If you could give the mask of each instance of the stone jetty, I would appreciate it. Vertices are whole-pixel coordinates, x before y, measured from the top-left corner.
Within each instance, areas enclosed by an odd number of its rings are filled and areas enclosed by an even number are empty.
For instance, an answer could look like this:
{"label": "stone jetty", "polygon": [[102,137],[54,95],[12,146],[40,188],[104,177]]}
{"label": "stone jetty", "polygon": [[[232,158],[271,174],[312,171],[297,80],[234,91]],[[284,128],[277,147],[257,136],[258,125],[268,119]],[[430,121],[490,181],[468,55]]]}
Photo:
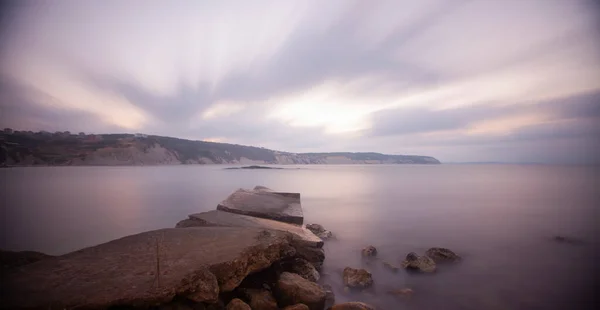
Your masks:
{"label": "stone jetty", "polygon": [[[272,294],[281,308],[304,302],[311,309],[320,309],[325,306],[325,290],[314,281],[316,276],[305,278],[294,274],[294,270],[307,270],[307,265],[295,269],[294,262],[309,263],[319,270],[324,259],[323,241],[309,230],[302,227],[303,219],[299,193],[279,193],[261,186],[249,190],[237,190],[217,206],[217,210],[194,214],[179,222],[176,227],[144,232],[59,256],[50,256],[25,264],[19,264],[3,270],[0,291],[2,309],[102,309],[112,307],[166,307],[176,302],[178,308],[223,309],[236,298],[252,304],[252,300],[247,298],[245,286],[249,278],[267,274],[275,274],[275,279],[269,283],[261,283],[265,287],[273,287],[275,291],[263,290],[261,294]],[[305,292],[311,296],[297,295],[297,292]]]}

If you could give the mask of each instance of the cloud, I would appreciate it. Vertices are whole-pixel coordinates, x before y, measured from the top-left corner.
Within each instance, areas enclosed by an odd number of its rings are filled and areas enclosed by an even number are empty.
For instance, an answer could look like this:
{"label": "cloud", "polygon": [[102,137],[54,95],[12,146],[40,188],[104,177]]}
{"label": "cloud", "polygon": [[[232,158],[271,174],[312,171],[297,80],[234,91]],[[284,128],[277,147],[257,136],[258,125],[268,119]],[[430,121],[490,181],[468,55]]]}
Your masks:
{"label": "cloud", "polygon": [[142,132],[196,139],[217,139],[227,142],[258,145],[289,151],[342,151],[417,152],[451,160],[467,158],[485,161],[503,148],[517,153],[512,158],[529,158],[535,153],[535,144],[542,150],[569,144],[582,150],[591,150],[583,142],[595,136],[600,84],[600,45],[596,35],[600,19],[593,4],[583,1],[517,1],[502,3],[479,1],[396,1],[372,3],[361,1],[290,1],[228,2],[175,1],[168,4],[157,1],[115,1],[53,2],[22,1],[2,10],[3,31],[0,43],[0,64],[3,75],[14,81],[5,85],[5,97],[18,93],[19,100],[2,101],[2,122],[18,127],[54,128],[52,124],[84,130]]}

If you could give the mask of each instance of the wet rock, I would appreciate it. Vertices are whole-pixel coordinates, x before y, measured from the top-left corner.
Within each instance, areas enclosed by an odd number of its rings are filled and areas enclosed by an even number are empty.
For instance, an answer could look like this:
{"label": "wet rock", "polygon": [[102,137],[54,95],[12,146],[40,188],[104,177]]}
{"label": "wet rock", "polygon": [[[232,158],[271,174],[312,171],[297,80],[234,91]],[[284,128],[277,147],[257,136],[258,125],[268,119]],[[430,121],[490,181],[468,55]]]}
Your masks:
{"label": "wet rock", "polygon": [[372,257],[377,255],[377,249],[373,246],[368,246],[362,249],[362,256],[367,257]]}
{"label": "wet rock", "polygon": [[395,266],[390,263],[386,262],[383,262],[383,266],[387,269],[395,273],[399,270],[399,268]]}
{"label": "wet rock", "polygon": [[401,289],[391,290],[387,292],[388,294],[393,295],[399,297],[407,298],[411,297],[414,293],[414,292],[412,289],[408,288],[403,288]]}
{"label": "wet rock", "polygon": [[375,307],[365,303],[359,302],[348,302],[346,303],[338,304],[331,307],[329,310],[375,310]]}
{"label": "wet rock", "polygon": [[457,254],[450,250],[446,248],[444,248],[435,247],[427,250],[425,254],[427,256],[434,260],[434,262],[438,263],[447,262],[455,262],[460,261],[461,258]]}
{"label": "wet rock", "polygon": [[303,221],[303,214],[300,201],[300,193],[295,193],[275,192],[265,187],[259,186],[252,190],[239,189],[233,193],[219,204],[218,203],[217,210],[275,220],[295,224],[302,225]]}
{"label": "wet rock", "polygon": [[244,294],[249,301],[250,307],[254,310],[278,310],[277,302],[270,292],[266,290],[260,289],[244,289]]}
{"label": "wet rock", "polygon": [[285,310],[310,310],[308,306],[303,304],[295,304],[297,305],[288,306],[282,309]]}
{"label": "wet rock", "polygon": [[236,298],[233,298],[227,305],[226,310],[252,310],[249,305],[244,302],[240,299]]}
{"label": "wet rock", "polygon": [[317,236],[323,240],[325,240],[329,239],[333,237],[333,235],[331,231],[325,229],[322,225],[318,224],[308,224],[307,223],[306,228],[312,232]]}
{"label": "wet rock", "polygon": [[189,296],[198,301],[214,301],[214,292],[222,293],[231,291],[238,286],[247,275],[266,269],[275,262],[293,257],[296,250],[290,245],[292,238],[289,233],[251,228],[229,227],[197,227],[181,229],[175,228],[144,232],[60,256],[47,258],[32,264],[25,265],[2,274],[0,289],[2,293],[2,306],[6,308],[60,308],[107,308],[114,305],[123,305],[123,301],[138,307],[144,307],[167,303],[177,296]]}
{"label": "wet rock", "polygon": [[323,284],[322,287],[326,294],[325,303],[325,308],[331,307],[335,302],[335,295],[333,291],[333,288],[328,284]]}
{"label": "wet rock", "polygon": [[30,251],[23,251],[17,252],[0,250],[0,265],[3,268],[12,268],[30,264],[47,258],[54,257],[40,252]]}
{"label": "wet rock", "polygon": [[373,281],[371,273],[370,273],[364,269],[355,269],[350,267],[346,267],[343,271],[343,279],[344,285],[353,288],[366,288],[372,285]]}
{"label": "wet rock", "polygon": [[280,306],[291,306],[299,303],[307,305],[312,310],[323,310],[325,301],[326,294],[322,287],[315,283],[307,280],[296,274],[287,272],[283,272],[278,280],[276,288],[276,296]]}
{"label": "wet rock", "polygon": [[296,249],[296,256],[304,259],[310,262],[314,266],[316,270],[321,270],[323,262],[325,258],[325,253],[322,248],[318,248],[303,246],[296,243],[293,239],[291,245]]}
{"label": "wet rock", "polygon": [[305,259],[297,257],[293,259],[284,263],[284,269],[291,272],[299,275],[308,280],[313,282],[317,282],[320,278],[320,274],[312,264]]}
{"label": "wet rock", "polygon": [[402,267],[408,269],[416,270],[427,273],[435,272],[436,268],[435,262],[430,258],[426,256],[418,256],[416,253],[412,252],[406,256],[406,260],[402,261]]}

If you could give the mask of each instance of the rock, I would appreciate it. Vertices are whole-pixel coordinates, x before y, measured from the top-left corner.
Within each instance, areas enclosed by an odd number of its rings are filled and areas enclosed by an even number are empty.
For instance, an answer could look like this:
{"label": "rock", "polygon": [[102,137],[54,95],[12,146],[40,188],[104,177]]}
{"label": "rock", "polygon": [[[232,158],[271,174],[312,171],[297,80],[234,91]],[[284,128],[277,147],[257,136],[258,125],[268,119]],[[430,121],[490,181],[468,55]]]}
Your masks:
{"label": "rock", "polygon": [[308,224],[307,223],[306,228],[312,232],[317,236],[323,240],[326,240],[332,238],[333,236],[332,232],[325,229],[322,225],[318,224]]}
{"label": "rock", "polygon": [[414,291],[412,289],[408,288],[402,288],[404,289],[400,289],[392,290],[387,292],[388,294],[393,295],[399,297],[411,297],[414,293]]}
{"label": "rock", "polygon": [[372,257],[377,255],[377,251],[375,247],[373,246],[368,246],[362,249],[362,255],[365,257]]}
{"label": "rock", "polygon": [[391,271],[395,273],[399,270],[399,268],[395,266],[390,263],[386,262],[383,262],[383,266]]}
{"label": "rock", "polygon": [[218,203],[217,210],[275,220],[295,224],[302,225],[303,221],[303,214],[300,202],[300,193],[294,193],[276,192],[264,187],[257,187],[252,190],[239,189],[233,193],[219,204]]}
{"label": "rock", "polygon": [[375,307],[372,306],[368,304],[360,302],[348,302],[346,303],[338,304],[331,307],[329,310],[375,310]]}
{"label": "rock", "polygon": [[12,268],[30,264],[47,258],[54,257],[40,252],[30,251],[23,251],[17,252],[0,250],[0,265],[4,268]]}
{"label": "rock", "polygon": [[343,271],[343,279],[344,285],[353,288],[366,288],[372,285],[373,281],[371,273],[370,273],[364,269],[355,269],[350,267],[346,267]]}
{"label": "rock", "polygon": [[303,304],[295,304],[297,305],[288,306],[282,309],[285,310],[310,310],[308,306]]}
{"label": "rock", "polygon": [[252,310],[248,304],[237,298],[233,298],[227,305],[226,310]]}
{"label": "rock", "polygon": [[427,273],[435,272],[436,268],[436,264],[432,259],[427,256],[418,256],[416,253],[412,252],[406,256],[406,260],[402,262],[402,267],[408,269],[412,269]]}
{"label": "rock", "polygon": [[332,285],[324,284],[322,287],[326,293],[325,308],[331,307],[335,302],[335,295],[331,286]]}
{"label": "rock", "polygon": [[252,227],[277,230],[291,233],[293,238],[291,244],[296,249],[298,257],[304,258],[308,261],[319,271],[325,258],[324,252],[322,248],[324,242],[309,230],[297,225],[266,219],[215,210],[213,211],[205,212],[189,215],[189,219],[185,220],[179,222],[176,227],[195,227],[218,226],[245,227]]}
{"label": "rock", "polygon": [[308,280],[313,282],[317,282],[320,278],[320,274],[311,263],[304,259],[296,257],[292,260],[284,264],[286,270],[299,275]]}
{"label": "rock", "polygon": [[277,303],[275,299],[269,291],[262,289],[244,289],[244,294],[249,301],[250,307],[254,310],[279,310]]}
{"label": "rock", "polygon": [[182,229],[175,228],[150,231],[126,237],[64,255],[45,259],[2,274],[0,285],[0,295],[3,308],[107,308],[113,306],[126,306],[147,307],[169,302],[176,296],[189,296],[197,300],[214,301],[215,292],[221,293],[231,291],[238,286],[247,275],[267,268],[275,262],[295,256],[295,249],[290,245],[292,237],[289,233],[251,228],[229,227],[197,227]]}
{"label": "rock", "polygon": [[283,272],[278,281],[276,287],[276,295],[280,306],[288,306],[300,303],[307,305],[310,310],[323,310],[325,301],[326,294],[322,288],[317,284],[307,280],[296,274],[287,272]]}
{"label": "rock", "polygon": [[455,262],[460,261],[461,257],[456,254],[452,251],[446,248],[441,248],[435,247],[427,250],[425,254],[427,256],[434,260],[434,262],[438,263],[445,262]]}

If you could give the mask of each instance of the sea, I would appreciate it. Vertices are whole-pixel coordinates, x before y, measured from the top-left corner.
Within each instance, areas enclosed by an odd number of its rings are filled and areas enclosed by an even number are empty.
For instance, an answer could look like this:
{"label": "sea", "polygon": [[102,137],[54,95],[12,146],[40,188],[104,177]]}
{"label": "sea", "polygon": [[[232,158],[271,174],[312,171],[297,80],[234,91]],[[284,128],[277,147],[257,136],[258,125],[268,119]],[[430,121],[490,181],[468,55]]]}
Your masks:
{"label": "sea", "polygon": [[[29,167],[0,169],[2,232],[0,247],[5,250],[31,250],[58,255],[148,230],[171,227],[190,214],[215,209],[218,203],[238,188],[251,188],[259,184],[279,191],[299,192],[306,223],[318,223],[334,233],[335,239],[325,242],[326,257],[320,281],[333,287],[337,302],[364,301],[383,309],[582,309],[593,307],[595,289],[599,288],[600,168],[595,166],[521,165],[493,164],[477,165],[444,164],[440,165],[315,165],[283,166],[279,169],[244,170],[228,169],[221,165],[154,166],[126,167]],[[410,251],[422,255],[429,247],[443,247],[451,249],[462,257],[461,263],[439,265],[435,274],[415,274],[401,269],[395,273],[383,267],[383,261],[398,266]],[[373,274],[374,286],[366,292],[344,291],[341,273],[345,267],[365,268]],[[361,248],[374,245],[379,253],[373,261],[361,258]],[[405,288],[413,289],[412,296],[397,297],[387,292]],[[566,237],[568,242],[557,242],[556,236]]]}

